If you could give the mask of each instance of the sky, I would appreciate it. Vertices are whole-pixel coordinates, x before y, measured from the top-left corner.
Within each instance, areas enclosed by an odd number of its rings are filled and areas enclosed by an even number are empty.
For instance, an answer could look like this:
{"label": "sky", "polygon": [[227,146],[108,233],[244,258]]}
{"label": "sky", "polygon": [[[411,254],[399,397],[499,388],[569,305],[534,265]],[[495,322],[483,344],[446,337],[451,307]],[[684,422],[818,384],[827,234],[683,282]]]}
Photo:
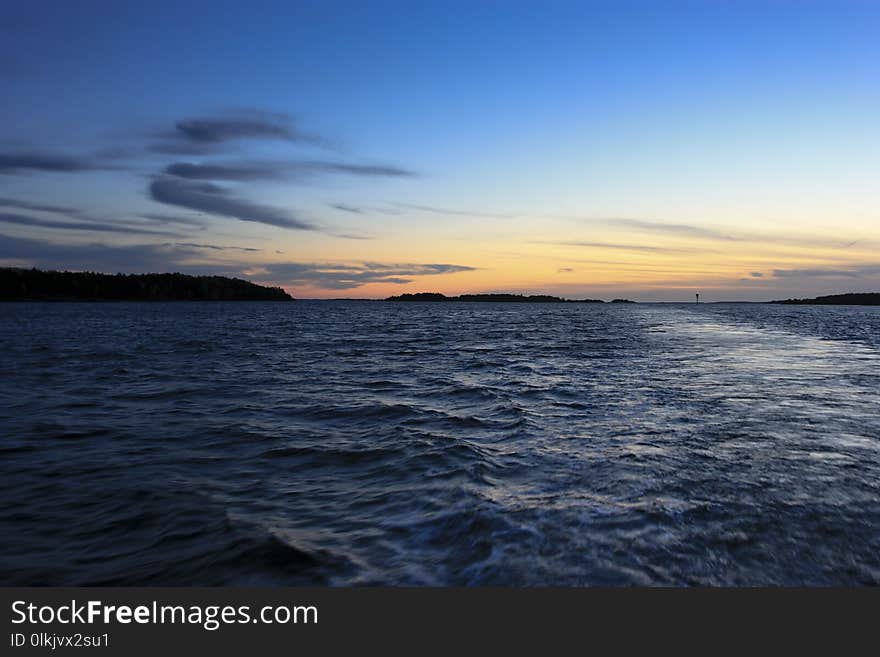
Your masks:
{"label": "sky", "polygon": [[0,15],[0,265],[111,272],[173,271],[234,276],[283,287],[299,298],[379,298],[408,291],[553,293],[564,297],[671,301],[758,300],[880,289],[880,2],[743,1],[419,2],[56,2],[5,0]]}

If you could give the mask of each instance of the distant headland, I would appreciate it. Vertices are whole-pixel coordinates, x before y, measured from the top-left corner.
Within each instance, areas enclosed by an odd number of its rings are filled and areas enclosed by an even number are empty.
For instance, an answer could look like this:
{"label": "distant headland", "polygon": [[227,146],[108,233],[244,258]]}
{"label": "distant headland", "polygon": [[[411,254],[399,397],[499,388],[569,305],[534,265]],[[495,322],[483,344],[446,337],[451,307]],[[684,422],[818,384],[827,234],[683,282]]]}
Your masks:
{"label": "distant headland", "polygon": [[262,286],[244,280],[219,276],[193,276],[176,273],[120,274],[106,274],[86,272],[48,271],[34,269],[0,268],[0,300],[22,300],[85,301],[95,300],[120,301],[293,301],[292,297],[281,288]]}
{"label": "distant headland", "polygon": [[[601,300],[591,299],[572,300],[549,295],[528,295],[499,293],[487,294],[468,294],[456,296],[447,296],[441,293],[432,292],[426,293],[409,293],[388,297],[385,301],[398,302],[486,302],[541,303],[605,303]],[[622,299],[616,299],[611,303],[636,303],[632,301]]]}
{"label": "distant headland", "polygon": [[775,304],[804,305],[880,305],[880,293],[848,293],[842,294],[823,296],[810,299],[796,299],[776,300],[768,303]]}

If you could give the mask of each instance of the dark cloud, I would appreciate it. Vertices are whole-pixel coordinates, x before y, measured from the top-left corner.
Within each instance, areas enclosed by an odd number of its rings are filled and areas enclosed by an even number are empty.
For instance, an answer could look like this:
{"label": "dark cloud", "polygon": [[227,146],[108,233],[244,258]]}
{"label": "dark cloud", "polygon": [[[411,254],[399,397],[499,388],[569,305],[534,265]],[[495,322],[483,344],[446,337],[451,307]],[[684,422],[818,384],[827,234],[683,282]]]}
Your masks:
{"label": "dark cloud", "polygon": [[339,174],[370,177],[404,177],[415,176],[413,172],[389,165],[363,165],[340,162],[316,161],[296,161],[292,162],[251,162],[212,164],[195,164],[180,162],[171,164],[164,170],[164,174],[195,180],[221,180],[234,181],[273,180],[289,178],[303,178],[321,174]]}
{"label": "dark cloud", "polygon": [[291,164],[293,171],[339,173],[360,176],[383,177],[414,177],[418,174],[413,171],[389,165],[375,164],[356,164],[341,162],[308,161]]}
{"label": "dark cloud", "polygon": [[266,274],[261,276],[268,281],[283,285],[306,285],[338,290],[357,288],[370,283],[405,284],[412,282],[413,277],[429,276],[468,271],[474,271],[473,267],[449,264],[390,264],[367,262],[355,264],[282,263],[265,265]]}
{"label": "dark cloud", "polygon": [[161,176],[151,183],[149,192],[152,199],[161,203],[250,222],[256,222],[285,228],[303,230],[318,230],[314,225],[298,219],[281,209],[254,203],[237,198],[227,190],[211,183],[190,181],[171,176]]}
{"label": "dark cloud", "polygon": [[73,215],[77,214],[79,210],[70,207],[45,204],[38,204],[11,198],[0,197],[0,206],[33,211]]}
{"label": "dark cloud", "polygon": [[295,125],[291,118],[283,114],[257,111],[231,113],[223,116],[189,118],[177,122],[172,130],[160,134],[158,142],[148,145],[147,149],[156,152],[172,154],[203,154],[217,151],[220,146],[229,142],[245,140],[271,140],[321,145],[324,141],[317,136],[302,132]]}
{"label": "dark cloud", "polygon": [[304,137],[295,130],[289,119],[281,115],[274,115],[266,113],[259,113],[248,116],[217,118],[199,118],[187,119],[177,122],[174,133],[190,141],[201,143],[215,143],[240,139],[269,139],[295,141]]}
{"label": "dark cloud", "polygon": [[31,227],[81,231],[104,232],[130,234],[170,236],[176,236],[176,233],[149,230],[129,224],[106,223],[91,221],[65,221],[46,219],[12,213],[0,213],[0,223],[10,224]]}
{"label": "dark cloud", "polygon": [[765,275],[761,272],[751,272],[750,275],[753,278],[761,278]]}
{"label": "dark cloud", "polygon": [[330,207],[344,212],[356,214],[363,214],[364,210],[360,208],[346,204],[342,203],[333,203],[328,205]]}
{"label": "dark cloud", "polygon": [[561,268],[557,270],[557,273],[570,273],[574,271],[574,269],[573,268],[569,268],[565,267],[567,268]]}
{"label": "dark cloud", "polygon": [[0,259],[13,260],[44,269],[91,271],[110,273],[122,272],[127,273],[161,272],[176,271],[198,273],[199,267],[185,267],[180,264],[186,257],[195,255],[196,251],[183,249],[165,244],[120,245],[90,244],[59,244],[43,240],[22,238],[0,235]]}
{"label": "dark cloud", "polygon": [[0,174],[15,174],[27,171],[62,172],[75,172],[90,171],[105,168],[90,158],[65,155],[30,152],[20,152],[16,153],[0,153]]}
{"label": "dark cloud", "polygon": [[193,164],[180,162],[172,164],[165,168],[164,173],[183,178],[197,180],[213,180],[246,181],[279,179],[284,177],[283,167],[272,163],[230,164]]}
{"label": "dark cloud", "polygon": [[216,144],[201,144],[168,139],[147,144],[145,148],[147,152],[163,155],[188,156],[204,156],[217,153],[219,150]]}
{"label": "dark cloud", "polygon": [[249,247],[231,246],[225,246],[206,244],[182,242],[175,243],[179,246],[191,248],[212,250],[221,251],[231,251],[254,252],[262,251],[262,249]]}

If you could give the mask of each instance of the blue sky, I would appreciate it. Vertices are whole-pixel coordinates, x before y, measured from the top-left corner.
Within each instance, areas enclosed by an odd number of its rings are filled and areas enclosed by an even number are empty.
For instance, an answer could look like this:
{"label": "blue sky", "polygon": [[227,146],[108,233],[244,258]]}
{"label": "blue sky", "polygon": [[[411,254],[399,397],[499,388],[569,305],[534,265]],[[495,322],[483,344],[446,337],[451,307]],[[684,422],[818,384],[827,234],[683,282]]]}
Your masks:
{"label": "blue sky", "polygon": [[[7,2],[0,23],[0,182],[3,263],[116,271],[122,265],[227,273],[280,284],[302,296],[376,296],[405,291],[547,291],[572,296],[628,295],[646,299],[684,299],[703,289],[705,297],[755,299],[880,287],[879,244],[880,5],[867,2],[655,2],[229,3]],[[159,223],[158,215],[199,223]],[[206,134],[188,128],[207,126],[227,132]]]}

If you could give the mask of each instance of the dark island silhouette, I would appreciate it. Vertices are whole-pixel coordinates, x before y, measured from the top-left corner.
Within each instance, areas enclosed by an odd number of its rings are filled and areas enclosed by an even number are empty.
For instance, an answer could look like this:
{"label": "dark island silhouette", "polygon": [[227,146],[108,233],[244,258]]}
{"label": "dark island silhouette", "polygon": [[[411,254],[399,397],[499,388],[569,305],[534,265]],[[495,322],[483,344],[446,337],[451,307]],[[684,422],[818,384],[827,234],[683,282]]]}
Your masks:
{"label": "dark island silhouette", "polygon": [[802,305],[880,305],[880,293],[846,293],[844,294],[821,296],[809,299],[791,299],[770,301],[771,304]]}
{"label": "dark island silhouette", "polygon": [[240,279],[217,276],[194,276],[177,273],[107,274],[89,272],[45,271],[36,269],[0,268],[0,300],[90,301],[95,300],[118,301],[293,301],[292,297],[281,288],[263,286]]}
{"label": "dark island silhouette", "polygon": [[[528,295],[499,293],[481,294],[468,294],[456,296],[447,296],[441,293],[431,292],[409,293],[388,297],[385,301],[398,302],[498,302],[531,303],[605,303],[601,300],[593,299],[572,300],[549,295]],[[622,300],[614,300],[619,302]]]}

